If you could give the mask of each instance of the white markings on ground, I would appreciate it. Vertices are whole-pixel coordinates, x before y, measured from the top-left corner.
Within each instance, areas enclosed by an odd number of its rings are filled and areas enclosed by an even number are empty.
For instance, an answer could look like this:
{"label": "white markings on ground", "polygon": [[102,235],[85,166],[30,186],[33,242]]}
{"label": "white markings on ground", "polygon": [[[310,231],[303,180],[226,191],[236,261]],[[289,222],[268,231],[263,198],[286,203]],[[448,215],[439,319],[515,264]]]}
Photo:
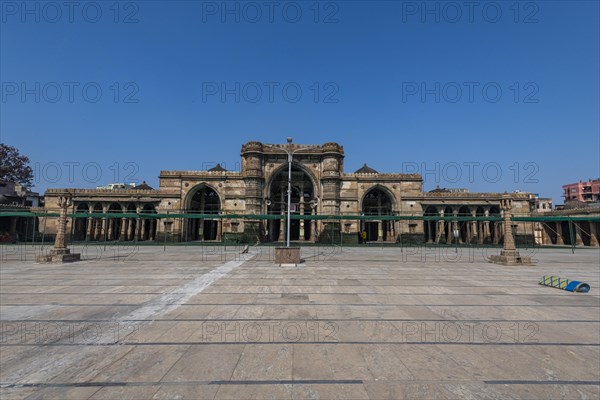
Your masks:
{"label": "white markings on ground", "polygon": [[117,318],[117,320],[150,320],[160,315],[165,314],[174,310],[194,296],[202,292],[209,286],[229,273],[257,254],[255,253],[250,253],[242,256],[243,258],[239,260],[230,261],[205,274],[202,275],[181,287],[177,288],[170,293],[166,294],[131,312]]}
{"label": "white markings on ground", "polygon": [[[97,327],[96,332],[103,332],[102,328],[105,328],[104,335],[92,342],[99,344],[117,344],[131,335],[135,335],[135,331],[123,337],[115,337],[113,324],[126,320],[134,320],[126,323],[128,327],[143,323],[153,324],[153,319],[177,308],[186,302],[195,295],[200,293],[212,284],[257,255],[256,251],[240,256],[240,259],[228,262],[203,275],[199,276],[188,283],[124,315],[115,318],[111,321],[106,321],[107,326],[95,323],[88,324],[77,322],[66,336],[61,335],[53,344],[73,344],[73,338],[83,338],[87,328]],[[89,367],[98,363],[98,355],[104,351],[102,347],[90,346],[90,340],[83,340],[84,347],[77,351],[63,355],[61,347],[45,346],[40,347],[34,346],[21,354],[21,358],[28,361],[9,371],[3,371],[2,378],[3,383],[0,387],[17,387],[21,383],[40,382],[47,381],[63,374],[75,365]],[[40,306],[40,310],[45,309],[52,306]],[[113,326],[112,330],[106,327]],[[130,352],[135,347],[131,347]],[[65,323],[69,323],[68,319]]]}

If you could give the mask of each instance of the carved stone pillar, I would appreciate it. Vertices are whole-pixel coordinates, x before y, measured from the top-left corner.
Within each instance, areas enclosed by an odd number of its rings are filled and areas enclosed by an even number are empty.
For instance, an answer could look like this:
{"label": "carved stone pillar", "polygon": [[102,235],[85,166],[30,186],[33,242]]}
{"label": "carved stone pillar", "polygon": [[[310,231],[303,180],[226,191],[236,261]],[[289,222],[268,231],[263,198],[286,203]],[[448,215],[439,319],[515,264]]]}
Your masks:
{"label": "carved stone pillar", "polygon": [[[454,232],[458,230],[458,222],[456,221],[452,221],[451,226],[451,231],[449,235],[450,237],[450,243],[454,243],[456,241],[454,238]],[[461,241],[460,236],[460,231],[457,239],[459,242]],[[457,217],[457,212],[455,212],[453,217]]]}
{"label": "carved stone pillar", "polygon": [[66,248],[65,239],[65,235],[67,220],[67,210],[71,203],[71,199],[62,197],[58,199],[59,201],[60,212],[57,225],[57,234],[55,240],[54,249],[62,249]]}
{"label": "carved stone pillar", "polygon": [[100,231],[100,238],[101,240],[105,240],[107,231],[108,219],[105,217],[103,217]]}
{"label": "carved stone pillar", "polygon": [[282,218],[280,220],[280,226],[278,242],[285,242],[286,238],[285,236],[286,224],[286,216],[285,211],[283,208],[280,210],[280,214]]}
{"label": "carved stone pillar", "polygon": [[123,241],[127,240],[126,236],[128,219],[126,218],[121,218],[121,231],[119,236],[119,240],[122,241]]}
{"label": "carved stone pillar", "polygon": [[93,231],[94,225],[94,219],[90,217],[88,217],[87,231],[86,236],[87,240],[94,240],[93,235],[94,229]]}
{"label": "carved stone pillar", "polygon": [[[197,235],[199,239],[203,241],[206,239],[205,228],[205,222],[204,218],[203,218],[198,221],[198,231],[194,233]],[[200,209],[202,213],[202,214],[206,214],[205,205],[205,198],[204,196],[200,196]]]}
{"label": "carved stone pillar", "polygon": [[217,221],[217,228],[216,241],[221,241],[222,239],[222,219],[221,219]]}
{"label": "carved stone pillar", "polygon": [[145,218],[141,220],[140,238],[140,240],[146,240],[146,234],[145,236],[146,229],[146,225],[147,221]]}
{"label": "carved stone pillar", "polygon": [[103,218],[96,218],[95,221],[95,227],[96,231],[95,236],[95,240],[100,241],[102,237],[102,230],[103,222]]}
{"label": "carved stone pillar", "polygon": [[386,241],[389,242],[393,242],[393,221],[388,221],[390,220],[384,222],[384,223],[386,227],[385,236]]}
{"label": "carved stone pillar", "polygon": [[592,221],[589,222],[590,230],[590,246],[595,247],[599,247],[599,242],[597,237],[598,233],[597,227],[597,223],[596,223]]}
{"label": "carved stone pillar", "polygon": [[17,224],[18,217],[11,217],[10,224],[10,234],[12,238],[16,238]]}
{"label": "carved stone pillar", "polygon": [[148,219],[149,229],[149,235],[148,240],[154,240],[155,221],[157,221],[153,219],[149,220]]}
{"label": "carved stone pillar", "polygon": [[576,246],[580,246],[584,245],[584,243],[582,237],[582,230],[579,222],[572,222],[573,227],[573,231],[575,239],[575,244]]}
{"label": "carved stone pillar", "polygon": [[[310,235],[310,239],[308,240],[315,241],[316,241],[317,238],[316,235],[317,226],[316,219],[312,219],[310,223],[311,223]],[[312,208],[311,213],[313,216],[313,218],[316,214],[316,208],[317,206],[316,205]]]}
{"label": "carved stone pillar", "polygon": [[114,218],[110,218],[109,220],[108,218],[108,226],[107,239],[108,241],[112,241],[114,238],[113,234],[113,230],[115,223],[115,222]]}
{"label": "carved stone pillar", "polygon": [[425,240],[426,240],[426,243],[431,243],[433,242],[432,227],[432,221],[430,220],[424,220],[424,229],[426,229],[427,233]]}
{"label": "carved stone pillar", "polygon": [[503,229],[504,245],[504,250],[516,250],[514,239],[512,231],[511,214],[510,216],[509,210],[505,210],[504,215]]}
{"label": "carved stone pillar", "polygon": [[493,227],[494,225],[493,234],[491,232],[492,239],[492,243],[494,244],[498,244],[500,241],[500,223],[496,221],[492,221]]}
{"label": "carved stone pillar", "polygon": [[564,245],[564,242],[562,230],[562,222],[558,221],[559,222],[556,222],[557,241],[556,245]]}
{"label": "carved stone pillar", "polygon": [[129,218],[127,230],[127,240],[130,241],[134,239],[134,230],[133,230],[135,223],[135,219],[131,218]]}
{"label": "carved stone pillar", "polygon": [[[444,222],[443,220],[439,220],[435,222],[437,225],[435,242],[438,243],[440,242],[443,235],[444,226]],[[443,213],[444,212],[440,213],[440,216],[443,217]]]}
{"label": "carved stone pillar", "polygon": [[65,240],[67,221],[67,210],[72,205],[72,201],[71,197],[62,196],[58,198],[58,205],[60,209],[59,217],[57,223],[57,232],[55,240],[54,247],[49,254],[43,254],[36,257],[36,262],[45,263],[58,263],[78,261],[80,260],[80,254],[74,253],[72,255],[66,245],[66,238]]}
{"label": "carved stone pillar", "polygon": [[546,228],[545,224],[541,223],[539,223],[539,225],[541,232],[541,239],[542,245],[546,245],[551,244],[551,241]]}
{"label": "carved stone pillar", "polygon": [[274,235],[274,225],[273,220],[268,220],[267,223],[268,235],[268,239],[269,241],[273,240],[273,241],[275,240]]}

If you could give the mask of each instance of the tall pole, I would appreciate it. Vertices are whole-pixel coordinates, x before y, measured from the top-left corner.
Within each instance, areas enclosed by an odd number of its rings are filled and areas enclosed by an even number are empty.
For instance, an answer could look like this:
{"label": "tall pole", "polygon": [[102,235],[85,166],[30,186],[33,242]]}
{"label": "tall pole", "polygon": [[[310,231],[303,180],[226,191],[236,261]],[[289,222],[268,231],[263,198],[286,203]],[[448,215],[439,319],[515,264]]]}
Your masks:
{"label": "tall pole", "polygon": [[291,200],[291,177],[292,155],[292,138],[288,136],[287,140],[289,145],[288,152],[288,178],[287,201],[287,220],[286,241],[286,247],[290,247],[290,228]]}

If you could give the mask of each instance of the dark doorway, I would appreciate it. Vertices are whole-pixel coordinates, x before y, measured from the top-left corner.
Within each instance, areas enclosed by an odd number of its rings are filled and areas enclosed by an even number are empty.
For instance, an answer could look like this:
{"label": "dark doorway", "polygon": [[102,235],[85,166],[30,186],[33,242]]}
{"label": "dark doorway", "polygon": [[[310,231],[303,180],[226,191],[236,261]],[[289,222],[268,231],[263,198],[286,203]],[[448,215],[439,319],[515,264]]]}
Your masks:
{"label": "dark doorway", "polygon": [[[392,215],[392,202],[390,196],[383,190],[377,187],[368,191],[363,198],[362,211],[363,215],[368,216],[379,216]],[[391,221],[380,220],[382,221],[367,221],[363,223],[363,228],[367,234],[367,241],[375,241],[379,240],[379,230],[381,225],[382,235],[382,240],[386,241],[391,233]]]}
{"label": "dark doorway", "polygon": [[[213,215],[218,215],[220,210],[220,199],[215,190],[207,186],[202,186],[195,192],[190,201],[188,212],[190,214]],[[187,240],[198,241],[212,241],[218,239],[218,228],[220,221],[218,218],[189,218],[188,224]]]}
{"label": "dark doorway", "polygon": [[[271,219],[268,223],[268,241],[286,241],[288,169],[283,167],[273,178],[270,188],[267,210],[268,214],[281,216],[281,219]],[[291,188],[291,198],[290,203],[291,215],[298,216],[307,215],[311,215],[315,206],[315,196],[313,184],[308,174],[297,166],[292,165]],[[312,224],[310,219],[291,219],[290,224],[290,240],[312,240]]]}

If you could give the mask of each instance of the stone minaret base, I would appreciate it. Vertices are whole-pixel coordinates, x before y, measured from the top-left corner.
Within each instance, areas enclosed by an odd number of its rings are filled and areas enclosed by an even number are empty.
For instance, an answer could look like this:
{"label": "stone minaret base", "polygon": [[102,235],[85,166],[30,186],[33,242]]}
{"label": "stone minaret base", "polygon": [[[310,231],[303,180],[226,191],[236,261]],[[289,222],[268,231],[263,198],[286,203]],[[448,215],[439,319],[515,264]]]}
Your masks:
{"label": "stone minaret base", "polygon": [[521,257],[517,250],[502,250],[500,255],[491,255],[489,259],[490,262],[505,265],[533,265],[530,257]]}
{"label": "stone minaret base", "polygon": [[80,261],[80,253],[75,253],[71,254],[70,249],[66,248],[60,249],[55,248],[50,250],[50,254],[42,255],[36,257],[36,263],[60,263]]}

